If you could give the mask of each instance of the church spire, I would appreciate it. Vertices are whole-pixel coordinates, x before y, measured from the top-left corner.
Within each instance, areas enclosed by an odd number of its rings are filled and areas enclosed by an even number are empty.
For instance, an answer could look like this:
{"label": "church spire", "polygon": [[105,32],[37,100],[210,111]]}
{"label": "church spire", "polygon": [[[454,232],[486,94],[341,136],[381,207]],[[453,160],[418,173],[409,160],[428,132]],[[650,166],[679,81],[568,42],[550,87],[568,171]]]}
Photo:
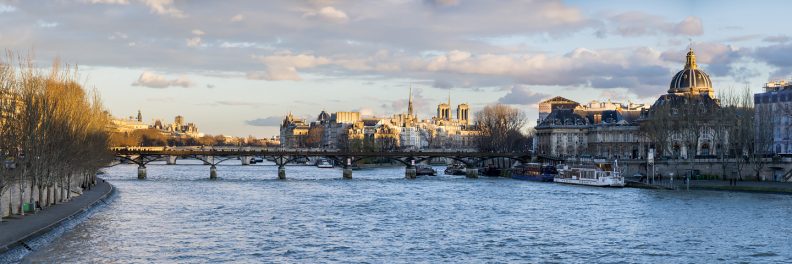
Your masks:
{"label": "church spire", "polygon": [[447,103],[450,109],[451,105],[450,100],[451,88],[448,89],[448,94]]}
{"label": "church spire", "polygon": [[408,116],[411,117],[412,117],[414,113],[413,110],[413,103],[412,90],[412,86],[410,82],[408,105]]}

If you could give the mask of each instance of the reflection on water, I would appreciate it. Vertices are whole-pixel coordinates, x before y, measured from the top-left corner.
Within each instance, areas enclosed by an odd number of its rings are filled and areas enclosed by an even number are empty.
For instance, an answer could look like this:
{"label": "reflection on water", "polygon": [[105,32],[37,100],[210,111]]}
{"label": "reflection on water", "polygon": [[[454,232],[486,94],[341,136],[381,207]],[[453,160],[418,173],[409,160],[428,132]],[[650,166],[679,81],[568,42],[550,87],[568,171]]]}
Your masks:
{"label": "reflection on water", "polygon": [[598,262],[709,263],[718,261],[739,262],[777,262],[792,259],[792,197],[780,195],[713,192],[658,191],[634,189],[607,189],[489,178],[469,179],[457,176],[441,176],[404,180],[404,168],[386,168],[354,171],[353,180],[342,180],[340,169],[320,169],[313,167],[287,167],[287,181],[276,180],[277,168],[272,166],[218,166],[219,180],[208,181],[209,167],[198,164],[174,166],[148,165],[148,180],[136,180],[136,166],[122,165],[107,169],[105,177],[119,189],[118,197],[113,203],[46,248],[30,255],[25,261],[54,263],[77,262],[236,262],[454,262]]}

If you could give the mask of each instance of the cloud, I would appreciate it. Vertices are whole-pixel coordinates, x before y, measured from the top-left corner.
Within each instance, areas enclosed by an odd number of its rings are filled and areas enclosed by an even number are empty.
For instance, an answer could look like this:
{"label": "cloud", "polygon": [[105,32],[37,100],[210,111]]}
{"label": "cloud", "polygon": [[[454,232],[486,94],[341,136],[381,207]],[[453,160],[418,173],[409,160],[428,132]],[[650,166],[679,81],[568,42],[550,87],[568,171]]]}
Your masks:
{"label": "cloud", "polygon": [[82,0],[82,2],[84,2],[94,4],[127,4],[130,2],[127,0]]}
{"label": "cloud", "polygon": [[245,18],[245,16],[241,14],[237,14],[235,15],[228,20],[231,22],[239,22],[244,20]]}
{"label": "cloud", "polygon": [[186,39],[186,43],[188,47],[198,47],[202,45],[202,41],[201,37],[191,37],[193,38],[188,38]]}
{"label": "cloud", "polygon": [[701,19],[697,17],[689,16],[682,21],[676,24],[671,32],[672,33],[691,36],[696,36],[704,34],[703,27]]}
{"label": "cloud", "polygon": [[782,44],[777,44],[766,46],[756,48],[752,54],[755,59],[759,61],[764,62],[776,68],[776,69],[770,76],[771,79],[785,79],[792,74],[792,43],[784,43]]}
{"label": "cloud", "polygon": [[148,71],[144,71],[134,83],[131,84],[134,86],[139,86],[153,88],[181,87],[187,88],[192,86],[193,84],[190,80],[183,76],[176,79],[168,79],[164,76]]}
{"label": "cloud", "polygon": [[0,14],[5,13],[9,13],[17,11],[17,8],[13,6],[0,3]]}
{"label": "cloud", "polygon": [[127,39],[128,37],[128,35],[120,32],[115,32],[109,36],[108,39],[110,40],[123,39]]}
{"label": "cloud", "polygon": [[161,15],[168,15],[177,18],[182,18],[186,17],[183,11],[174,7],[174,0],[142,0],[144,4],[150,8],[151,12]]}
{"label": "cloud", "polygon": [[349,18],[346,13],[331,6],[323,7],[317,11],[310,11],[303,14],[303,17],[315,17],[317,16],[329,21],[343,23],[349,20]]}
{"label": "cloud", "polygon": [[60,23],[47,21],[42,20],[38,20],[37,23],[38,26],[42,28],[53,28],[58,26],[59,24]]}
{"label": "cloud", "polygon": [[[721,76],[725,76],[735,74],[733,65],[750,53],[746,50],[730,45],[712,42],[704,42],[702,43],[694,43],[694,51],[696,55],[696,60],[698,64],[707,64],[707,72],[712,75]],[[661,57],[665,60],[675,62],[678,66],[676,67],[680,70],[686,59],[685,54],[688,52],[687,49],[676,49],[674,50],[668,50],[662,53]]]}
{"label": "cloud", "polygon": [[514,85],[507,94],[497,100],[500,103],[506,104],[527,105],[534,105],[544,99],[551,97],[551,95],[542,93],[537,93],[524,86]]}
{"label": "cloud", "polygon": [[454,6],[459,5],[460,1],[458,0],[424,0],[425,3],[436,6]]}
{"label": "cloud", "polygon": [[[386,74],[393,77],[404,76],[423,76],[448,80],[455,80],[462,87],[481,87],[501,85],[506,83],[601,88],[628,88],[640,95],[654,95],[666,85],[670,75],[669,62],[661,58],[661,53],[653,49],[643,47],[631,49],[617,49],[592,50],[579,48],[560,56],[539,53],[525,54],[516,54],[476,53],[468,51],[454,50],[422,56],[383,56],[380,51],[375,55],[351,57],[347,56],[319,56],[311,54],[293,54],[289,52],[254,57],[267,66],[265,71],[248,73],[247,78],[252,79],[279,80],[301,80],[300,71],[338,74],[342,72],[349,75]],[[436,86],[448,87],[446,83],[436,83]]]}
{"label": "cloud", "polygon": [[255,57],[260,61],[265,64],[267,69],[263,75],[259,73],[248,73],[248,79],[284,80],[301,80],[301,79],[296,69],[311,68],[331,63],[329,59],[324,57],[319,57],[309,54],[302,54],[294,55],[290,53],[281,53],[272,55],[260,57]]}
{"label": "cloud", "polygon": [[[394,94],[393,98],[399,98],[394,100],[389,103],[383,103],[380,107],[392,113],[407,113],[408,109],[409,100],[409,96],[408,89],[398,89],[396,94]],[[424,94],[424,89],[419,87],[413,87],[412,92],[414,112],[419,113],[423,110],[430,109],[435,102],[434,98],[427,98]]]}
{"label": "cloud", "polygon": [[453,88],[454,86],[451,82],[443,80],[434,80],[432,87],[436,88],[440,88],[444,89]]}
{"label": "cloud", "polygon": [[284,118],[283,116],[268,116],[270,117],[263,118],[259,118],[251,120],[246,120],[245,123],[246,124],[250,126],[280,126]]}
{"label": "cloud", "polygon": [[216,105],[227,106],[239,106],[258,107],[266,104],[259,102],[238,101],[230,100],[220,100],[215,102]]}
{"label": "cloud", "polygon": [[763,41],[767,42],[780,43],[785,43],[791,40],[790,36],[784,35],[777,35],[773,36],[768,36],[763,39]]}
{"label": "cloud", "polygon": [[[697,17],[691,16],[685,18],[681,21],[676,23],[670,22],[663,17],[649,14],[637,11],[630,11],[607,17],[606,21],[616,28],[610,31],[615,34],[627,37],[636,37],[648,35],[666,34],[673,36],[681,35],[692,36],[703,35],[703,27],[701,19]],[[603,37],[607,30],[601,29],[595,34],[599,37]]]}

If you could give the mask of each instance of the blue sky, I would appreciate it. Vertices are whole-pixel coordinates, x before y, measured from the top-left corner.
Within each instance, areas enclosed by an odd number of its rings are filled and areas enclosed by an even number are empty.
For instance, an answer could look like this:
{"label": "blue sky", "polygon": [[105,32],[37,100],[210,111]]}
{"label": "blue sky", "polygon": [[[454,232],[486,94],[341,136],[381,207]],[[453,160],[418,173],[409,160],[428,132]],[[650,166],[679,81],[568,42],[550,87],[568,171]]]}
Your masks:
{"label": "blue sky", "polygon": [[46,65],[55,57],[79,66],[86,85],[97,88],[111,113],[117,116],[135,115],[139,108],[148,122],[158,118],[170,122],[178,113],[209,134],[276,136],[278,122],[287,113],[313,118],[321,111],[361,111],[365,114],[383,116],[405,111],[408,88],[412,84],[420,117],[430,118],[437,103],[445,101],[450,89],[452,104],[471,103],[474,111],[488,104],[500,102],[516,106],[535,119],[537,101],[557,95],[584,102],[596,99],[650,103],[666,91],[672,74],[681,69],[689,43],[695,48],[700,66],[712,76],[716,92],[746,85],[757,92],[769,79],[788,78],[792,73],[792,34],[783,1],[484,1],[455,0],[307,1],[93,0],[66,0],[44,1],[0,0],[0,47],[20,51],[32,50],[41,65]]}

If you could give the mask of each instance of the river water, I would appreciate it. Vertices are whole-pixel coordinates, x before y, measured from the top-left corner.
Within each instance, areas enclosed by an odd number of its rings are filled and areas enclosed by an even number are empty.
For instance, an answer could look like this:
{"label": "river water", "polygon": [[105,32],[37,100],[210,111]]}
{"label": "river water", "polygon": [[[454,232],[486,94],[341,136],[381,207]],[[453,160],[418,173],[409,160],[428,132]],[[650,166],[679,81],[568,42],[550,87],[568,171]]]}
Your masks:
{"label": "river water", "polygon": [[242,166],[236,164],[218,167],[219,180],[208,180],[209,168],[200,164],[172,166],[149,164],[147,181],[136,180],[137,166],[121,165],[106,169],[105,178],[119,190],[114,202],[43,249],[29,255],[24,262],[69,263],[98,263],[251,262],[319,263],[334,262],[405,263],[560,262],[638,262],[643,263],[786,262],[792,260],[792,196],[702,191],[663,191],[636,189],[610,189],[519,181],[501,178],[468,179],[458,176],[443,176],[441,167],[437,167],[441,176],[405,180],[403,168],[384,168],[354,171],[352,180],[341,180],[341,170],[299,166],[287,167],[287,180],[277,180],[277,167],[260,165]]}

